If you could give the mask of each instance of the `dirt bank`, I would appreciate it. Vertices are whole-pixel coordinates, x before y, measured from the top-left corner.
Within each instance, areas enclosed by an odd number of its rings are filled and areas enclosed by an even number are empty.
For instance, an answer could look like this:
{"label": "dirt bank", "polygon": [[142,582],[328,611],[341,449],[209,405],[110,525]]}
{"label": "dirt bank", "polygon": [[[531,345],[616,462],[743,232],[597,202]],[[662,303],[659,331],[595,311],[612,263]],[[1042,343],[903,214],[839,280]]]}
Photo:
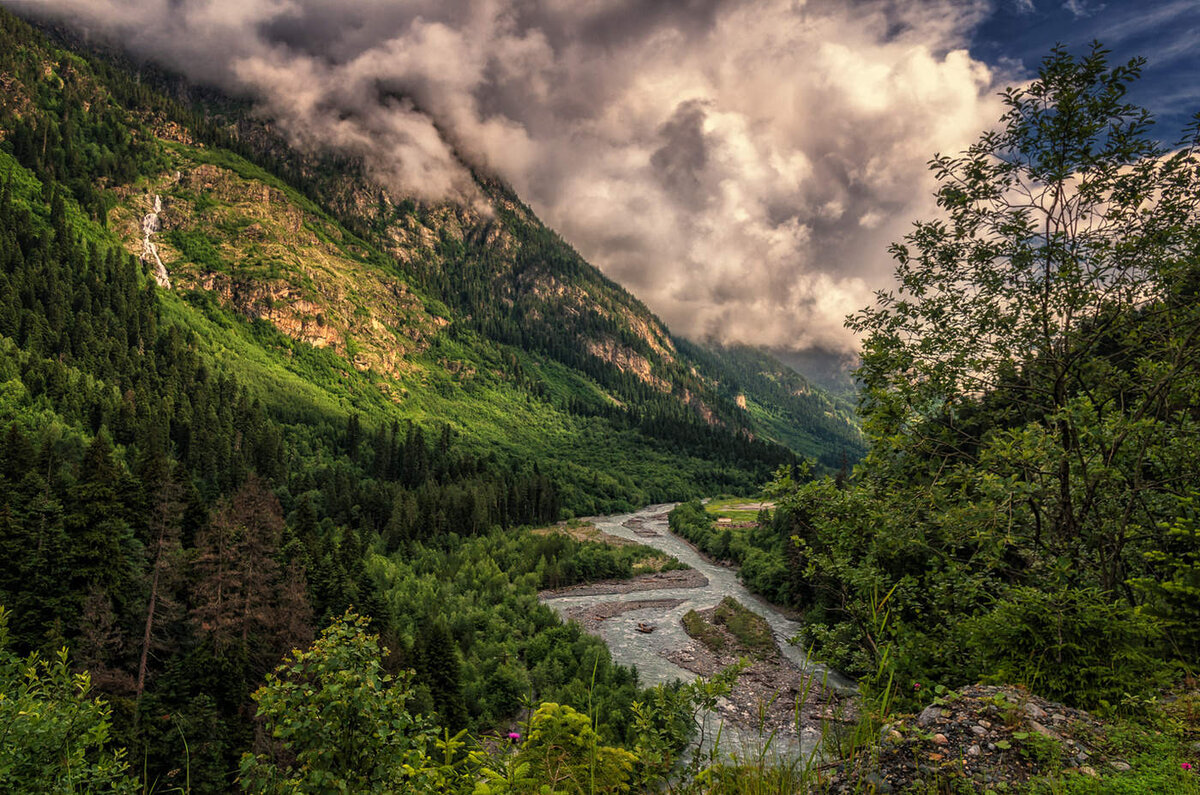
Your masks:
{"label": "dirt bank", "polygon": [[550,589],[539,592],[539,599],[546,600],[567,597],[611,595],[676,588],[703,588],[709,584],[708,578],[702,573],[694,569],[686,569],[644,574],[625,580],[608,580],[555,589]]}

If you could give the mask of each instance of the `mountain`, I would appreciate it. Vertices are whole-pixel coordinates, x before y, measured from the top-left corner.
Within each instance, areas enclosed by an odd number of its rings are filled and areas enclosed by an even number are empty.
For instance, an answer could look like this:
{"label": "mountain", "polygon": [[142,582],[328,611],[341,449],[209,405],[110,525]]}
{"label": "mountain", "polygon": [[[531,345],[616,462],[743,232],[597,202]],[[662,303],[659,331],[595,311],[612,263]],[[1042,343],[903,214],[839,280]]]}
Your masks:
{"label": "mountain", "polygon": [[680,349],[707,374],[711,374],[720,394],[730,399],[750,416],[755,432],[814,460],[819,469],[839,469],[851,465],[865,454],[866,450],[851,397],[836,395],[818,386],[762,349],[743,346],[700,345],[680,340]]}
{"label": "mountain", "polygon": [[732,358],[674,338],[642,303],[587,263],[498,180],[474,171],[482,200],[473,206],[422,203],[393,193],[367,176],[360,164],[332,154],[300,154],[241,104],[196,88],[149,66],[134,68],[118,56],[79,55],[49,41],[12,17],[4,18],[3,169],[30,190],[12,197],[51,223],[56,195],[77,232],[99,247],[117,245],[142,261],[161,324],[177,328],[213,370],[234,377],[266,414],[290,427],[307,422],[345,424],[353,414],[369,430],[407,420],[429,429],[443,423],[471,454],[537,462],[571,512],[589,512],[715,490],[751,490],[791,456],[775,443],[833,466],[862,452],[851,414],[808,387],[784,366],[760,353],[731,366]]}

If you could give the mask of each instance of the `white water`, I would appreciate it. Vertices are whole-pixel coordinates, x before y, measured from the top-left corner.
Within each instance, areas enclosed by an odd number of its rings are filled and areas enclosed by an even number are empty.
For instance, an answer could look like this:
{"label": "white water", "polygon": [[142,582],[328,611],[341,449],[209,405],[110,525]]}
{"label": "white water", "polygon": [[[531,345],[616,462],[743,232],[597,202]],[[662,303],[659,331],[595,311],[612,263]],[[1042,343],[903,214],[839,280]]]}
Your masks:
{"label": "white water", "polygon": [[143,246],[142,261],[147,262],[153,262],[155,266],[154,276],[159,286],[168,290],[171,286],[168,273],[151,238],[161,227],[159,216],[162,210],[161,196],[155,193],[151,205],[151,210],[142,218]]}
{"label": "white water", "polygon": [[[802,634],[802,626],[785,615],[779,609],[747,590],[738,578],[736,569],[714,565],[706,560],[686,541],[670,532],[666,519],[654,519],[670,510],[673,504],[650,506],[634,513],[588,518],[600,531],[658,549],[699,571],[708,578],[708,586],[696,588],[671,588],[615,594],[550,597],[545,602],[561,614],[568,608],[614,602],[618,603],[657,599],[680,599],[682,603],[671,609],[650,608],[628,612],[601,622],[599,632],[617,663],[637,667],[641,684],[648,686],[677,680],[692,681],[697,675],[665,658],[666,653],[689,646],[692,641],[683,629],[681,617],[690,610],[704,610],[715,606],[725,597],[732,597],[764,617],[771,627],[782,654],[804,671],[812,671],[819,682],[826,677],[829,687],[848,691],[854,687],[850,681],[810,660],[801,648],[787,641]],[[787,758],[810,753],[820,734],[816,727],[804,726],[798,744],[794,737],[777,736],[772,743],[774,757]],[[722,728],[721,750],[744,753],[756,751],[763,742],[754,731],[737,729],[726,724]],[[710,738],[715,734],[720,717],[710,714],[706,719],[705,735]],[[641,519],[640,531],[654,531],[658,535],[641,535],[623,525],[631,519]],[[636,628],[639,621],[654,623],[657,627],[653,633],[640,633]]]}

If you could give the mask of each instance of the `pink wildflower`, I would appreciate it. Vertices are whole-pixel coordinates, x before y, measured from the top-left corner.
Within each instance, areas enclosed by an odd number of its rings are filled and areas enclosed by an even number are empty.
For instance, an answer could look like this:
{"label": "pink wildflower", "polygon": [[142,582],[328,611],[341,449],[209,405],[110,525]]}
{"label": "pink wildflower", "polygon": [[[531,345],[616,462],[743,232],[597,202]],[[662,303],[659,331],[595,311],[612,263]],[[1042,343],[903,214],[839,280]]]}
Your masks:
{"label": "pink wildflower", "polygon": [[515,742],[521,740],[521,734],[518,732],[509,732],[507,736],[509,740]]}
{"label": "pink wildflower", "polygon": [[1189,771],[1193,769],[1193,766],[1187,762],[1183,762],[1181,765],[1181,769],[1185,771]]}

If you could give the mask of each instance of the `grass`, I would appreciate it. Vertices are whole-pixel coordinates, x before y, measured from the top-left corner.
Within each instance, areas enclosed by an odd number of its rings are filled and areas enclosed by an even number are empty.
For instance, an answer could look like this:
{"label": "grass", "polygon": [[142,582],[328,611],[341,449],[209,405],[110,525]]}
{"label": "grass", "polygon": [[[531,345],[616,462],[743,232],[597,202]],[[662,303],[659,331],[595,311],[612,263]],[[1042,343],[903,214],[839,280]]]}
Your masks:
{"label": "grass", "polygon": [[714,623],[723,625],[747,649],[759,654],[764,654],[777,649],[772,630],[766,620],[730,597],[725,597],[717,607],[714,614]]}
{"label": "grass", "polygon": [[688,611],[682,618],[684,628],[688,635],[698,640],[714,652],[723,652],[727,644],[727,637],[718,627],[723,627],[736,641],[743,650],[757,657],[764,657],[774,652],[777,648],[772,630],[764,618],[745,607],[731,597],[725,597],[714,610],[710,621],[695,610]]}
{"label": "grass", "polygon": [[712,500],[705,504],[705,511],[715,518],[728,518],[737,523],[748,523],[757,521],[760,507],[770,508],[771,504],[764,501],[759,497],[724,497]]}
{"label": "grass", "polygon": [[714,652],[720,652],[724,650],[725,644],[725,637],[694,610],[690,610],[683,616],[682,621],[685,631],[689,636],[698,640]]}

